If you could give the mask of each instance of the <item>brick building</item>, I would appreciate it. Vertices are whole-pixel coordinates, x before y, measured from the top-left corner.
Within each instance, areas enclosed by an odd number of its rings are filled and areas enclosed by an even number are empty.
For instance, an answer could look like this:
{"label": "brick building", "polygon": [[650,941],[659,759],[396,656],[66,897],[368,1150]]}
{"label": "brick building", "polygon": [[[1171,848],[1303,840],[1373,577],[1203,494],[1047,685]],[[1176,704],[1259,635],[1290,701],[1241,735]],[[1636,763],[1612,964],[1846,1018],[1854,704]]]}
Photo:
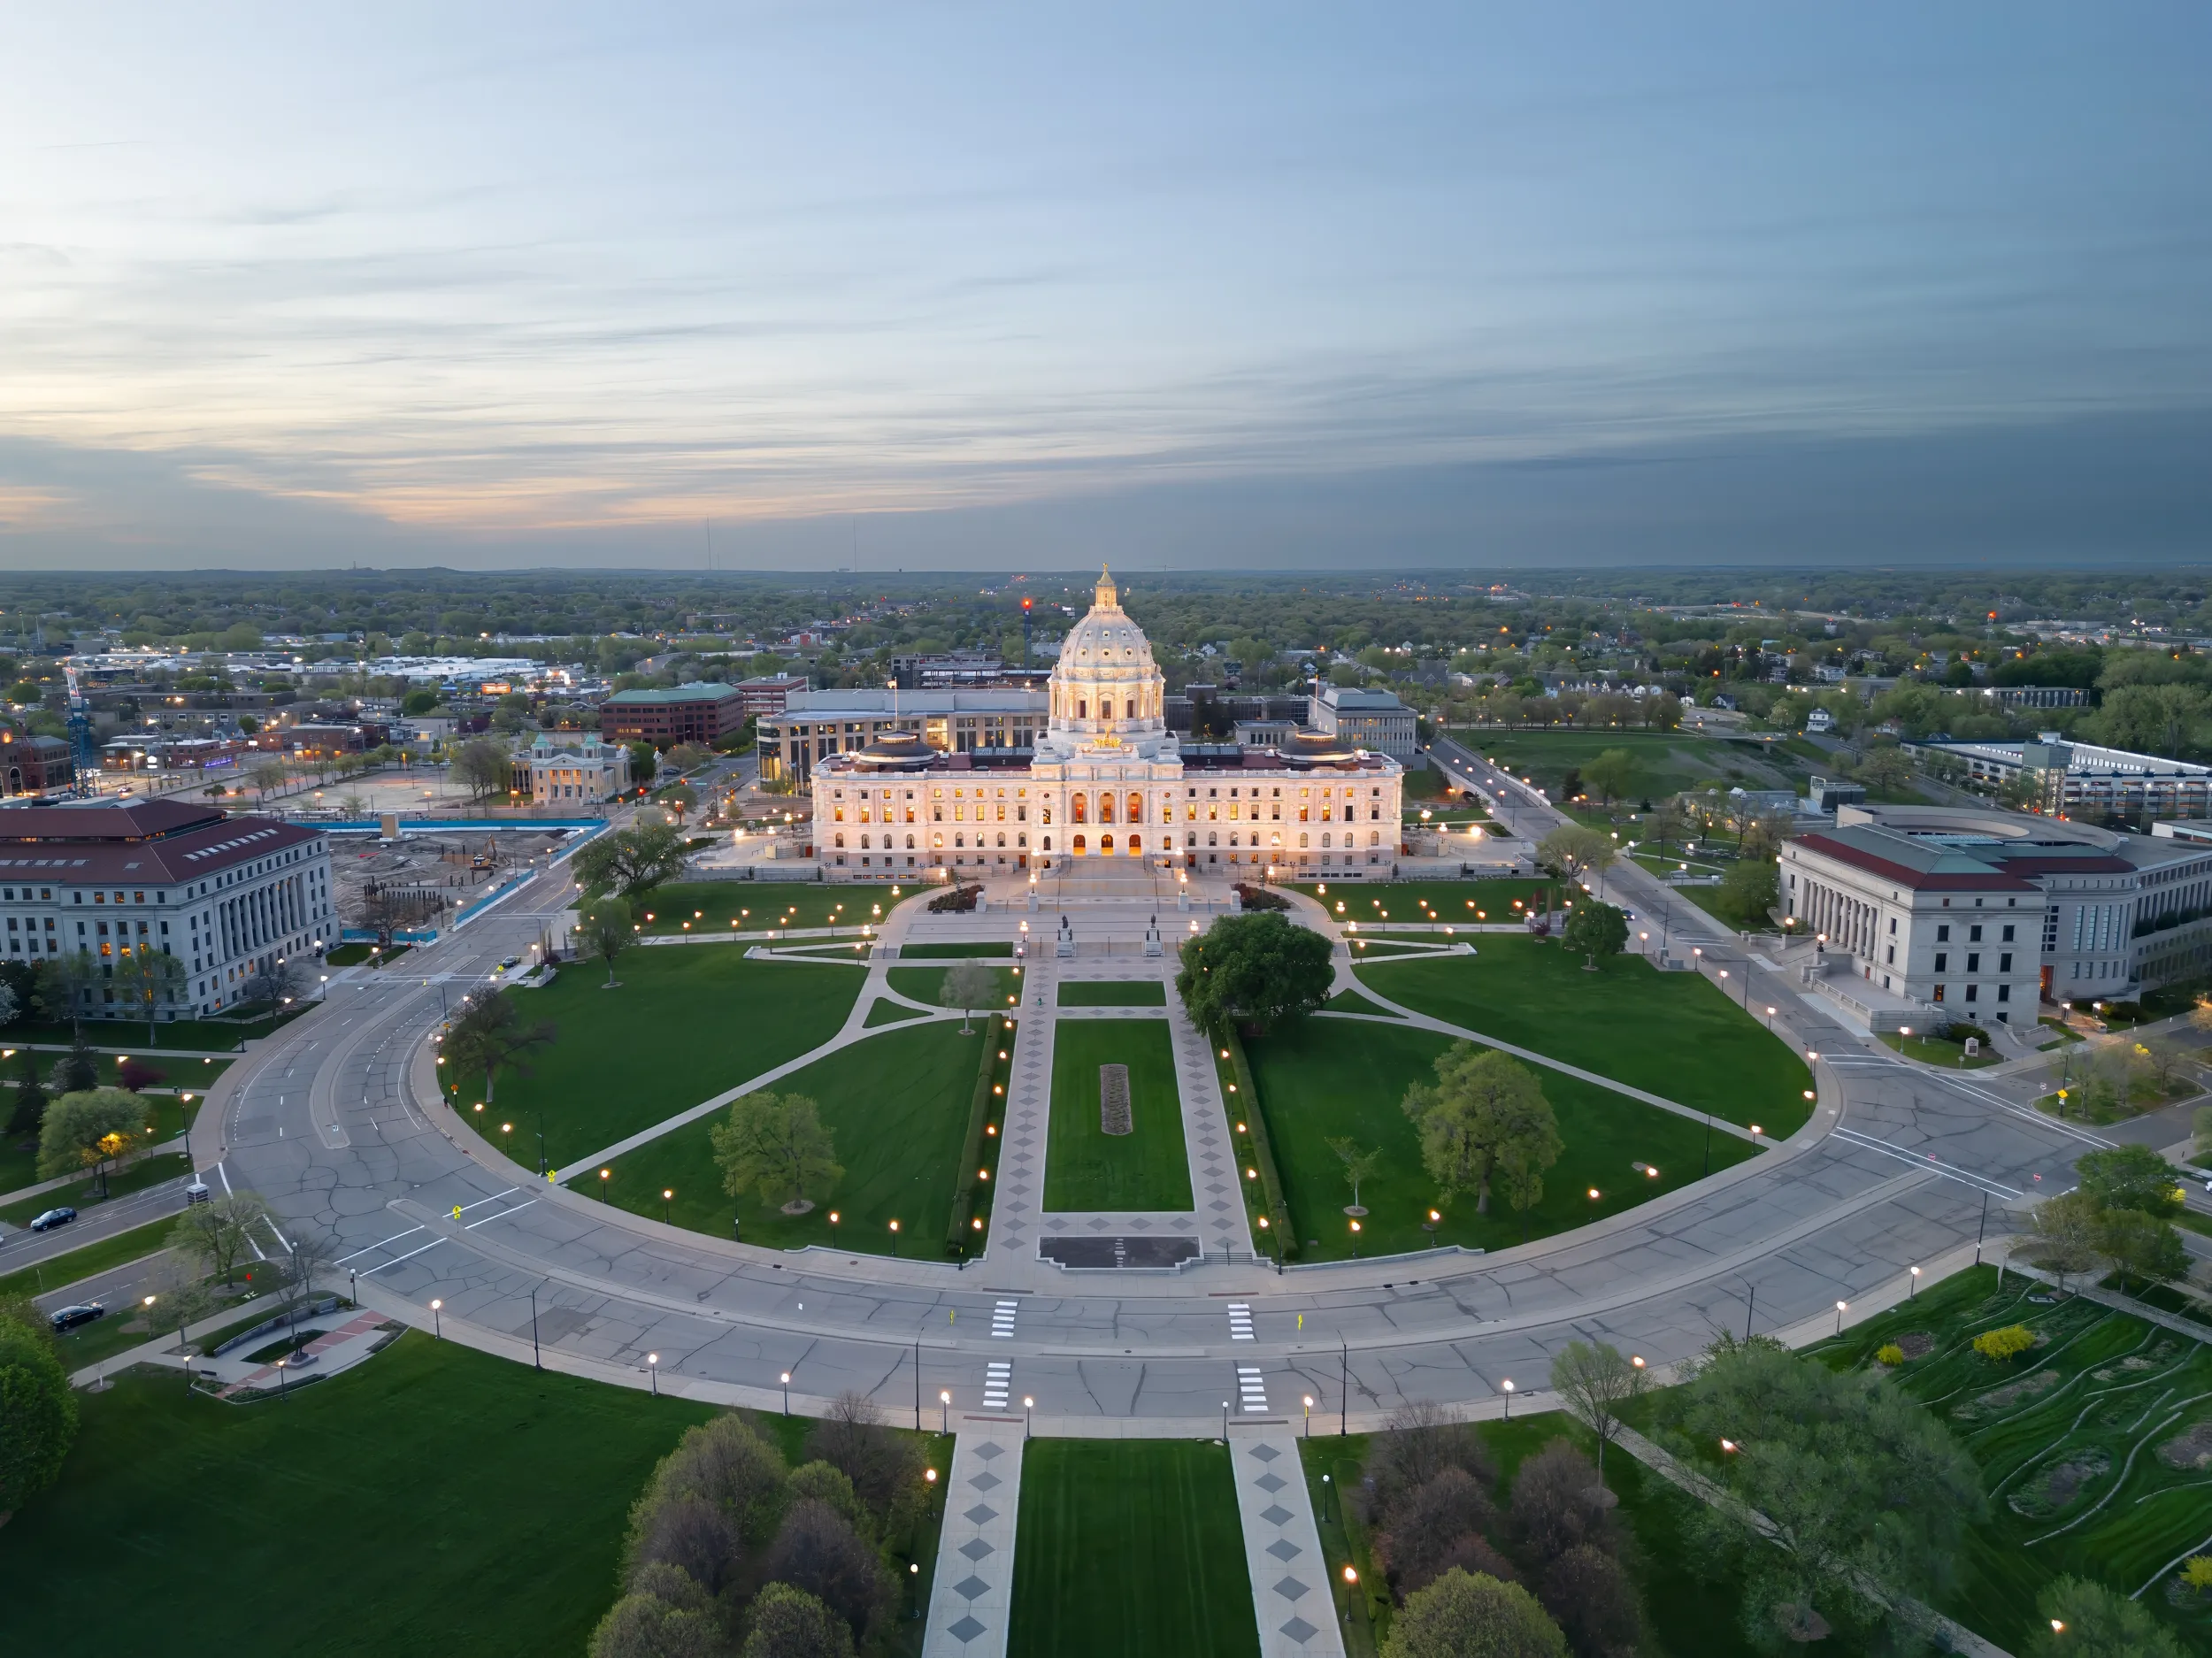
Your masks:
{"label": "brick building", "polygon": [[737,687],[718,683],[695,682],[666,689],[637,689],[613,693],[601,705],[602,735],[616,742],[649,742],[663,749],[680,742],[711,744],[720,736],[741,728],[745,719],[741,694]]}

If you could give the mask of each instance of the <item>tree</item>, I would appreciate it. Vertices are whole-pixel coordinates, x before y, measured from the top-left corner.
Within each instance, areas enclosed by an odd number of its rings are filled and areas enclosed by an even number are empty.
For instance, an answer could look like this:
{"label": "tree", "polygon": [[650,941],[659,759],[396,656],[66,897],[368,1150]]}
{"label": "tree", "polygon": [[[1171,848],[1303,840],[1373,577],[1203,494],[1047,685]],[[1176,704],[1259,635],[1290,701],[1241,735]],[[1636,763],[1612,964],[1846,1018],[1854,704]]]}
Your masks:
{"label": "tree", "polygon": [[659,804],[672,815],[680,825],[686,816],[695,808],[698,799],[697,793],[688,784],[679,784],[663,792],[657,797]]}
{"label": "tree", "polygon": [[963,1035],[971,1033],[970,1016],[973,1008],[994,1002],[999,994],[996,971],[979,962],[964,961],[948,970],[940,992],[941,1006],[959,1008],[964,1013]]}
{"label": "tree", "polygon": [[365,817],[368,810],[366,798],[357,793],[349,792],[340,797],[337,805],[342,815],[344,818],[357,820]]}
{"label": "tree", "polygon": [[243,1003],[265,1005],[273,1011],[292,1000],[301,991],[300,972],[296,963],[279,958],[265,967],[258,967],[250,975],[241,991],[240,999]]}
{"label": "tree", "polygon": [[[1824,1618],[1862,1646],[1875,1630],[1906,1623],[1905,1596],[1927,1600],[1944,1579],[1963,1532],[1985,1509],[1978,1470],[1939,1419],[1901,1394],[1886,1379],[1863,1371],[1839,1373],[1766,1339],[1717,1342],[1695,1365],[1688,1385],[1659,1393],[1669,1439],[1680,1455],[1698,1458],[1740,1506],[1700,1508],[1688,1523],[1693,1551],[1744,1573],[1742,1611],[1746,1631],[1763,1646]],[[1725,1437],[1732,1447],[1715,1466],[1706,1460]],[[1750,1524],[1754,1514],[1771,1524],[1770,1536]]]}
{"label": "tree", "polygon": [[2082,1155],[2075,1163],[2080,1192],[2101,1208],[2139,1210],[2152,1216],[2171,1215],[2183,1206],[2176,1170],[2161,1155],[2146,1145],[2128,1144]]}
{"label": "tree", "polygon": [[2036,1618],[2023,1658],[2182,1658],[2184,1650],[2177,1639],[2146,1606],[2090,1580],[2064,1576],[2047,1585],[2038,1596]]}
{"label": "tree", "polygon": [[2120,1276],[2124,1292],[2131,1275],[2158,1284],[2187,1277],[2191,1260],[2176,1230],[2170,1223],[2137,1209],[2119,1209],[2106,1211],[2100,1225],[2097,1248]]}
{"label": "tree", "polygon": [[[674,1603],[656,1593],[632,1592],[619,1599],[593,1631],[590,1649],[591,1658],[722,1658],[728,1649],[723,1636],[721,1623],[704,1593],[695,1583],[697,1605]],[[672,1567],[657,1579],[660,1586],[672,1589],[685,1575]]]}
{"label": "tree", "polygon": [[1659,854],[1663,859],[1669,842],[1688,840],[1693,825],[1678,808],[1671,803],[1662,807],[1646,819],[1645,836],[1657,838]]}
{"label": "tree", "polygon": [[1294,923],[1279,910],[1222,917],[1205,933],[1187,940],[1180,948],[1176,987],[1195,1025],[1212,1033],[1240,1022],[1265,1032],[1303,1018],[1325,1002],[1334,981],[1329,939]]}
{"label": "tree", "polygon": [[629,746],[631,779],[633,785],[641,787],[649,786],[660,769],[660,757],[651,743],[639,742]]}
{"label": "tree", "polygon": [[1576,905],[1563,933],[1563,947],[1572,952],[1586,954],[1586,967],[1594,971],[1598,956],[1610,957],[1620,953],[1627,941],[1628,932],[1626,918],[1622,909],[1587,898]]}
{"label": "tree", "polygon": [[620,954],[637,941],[637,930],[629,904],[619,897],[604,894],[584,907],[576,933],[579,947],[588,957],[603,961],[608,969],[607,987],[616,987],[615,963]]}
{"label": "tree", "polygon": [[1550,1368],[1550,1381],[1566,1409],[1598,1439],[1598,1483],[1603,1484],[1602,1466],[1606,1447],[1620,1430],[1619,1412],[1644,1393],[1647,1373],[1645,1366],[1624,1356],[1609,1344],[1571,1340],[1555,1356]]}
{"label": "tree", "polygon": [[587,895],[611,894],[633,902],[681,873],[688,853],[680,833],[664,818],[641,818],[627,828],[602,833],[577,852],[570,863]]}
{"label": "tree", "polygon": [[88,1092],[99,1086],[97,1060],[80,1032],[73,1040],[71,1048],[56,1064],[50,1078],[51,1092],[58,1094]]}
{"label": "tree", "polygon": [[464,744],[451,762],[451,776],[467,788],[472,799],[481,800],[506,790],[510,786],[511,755],[501,742],[488,737],[479,736]]}
{"label": "tree", "polygon": [[1669,732],[1678,729],[1682,717],[1680,697],[1668,691],[1644,697],[1642,712],[1646,725],[1654,731]]}
{"label": "tree", "polygon": [[838,1512],[819,1501],[802,1500],[792,1504],[762,1567],[767,1577],[806,1593],[838,1616],[856,1638],[864,1637],[887,1605],[891,1592],[877,1553]]}
{"label": "tree", "polygon": [[1417,1084],[1409,1090],[1401,1107],[1421,1132],[1425,1167],[1440,1189],[1440,1201],[1448,1205],[1460,1192],[1475,1192],[1478,1214],[1487,1213],[1492,1179],[1509,1155],[1531,1171],[1550,1167],[1563,1150],[1554,1114],[1533,1073],[1504,1054],[1463,1040],[1455,1043],[1433,1063],[1439,1080],[1435,1086]]}
{"label": "tree", "polygon": [[1598,792],[1602,803],[1609,804],[1613,800],[1632,794],[1641,771],[1632,755],[1626,748],[1610,748],[1601,752],[1583,768],[1585,786]]}
{"label": "tree", "polygon": [[1911,763],[1899,748],[1886,746],[1871,749],[1860,760],[1855,769],[1855,779],[1872,794],[1904,794],[1912,789],[1913,770]]}
{"label": "tree", "polygon": [[1559,825],[1548,833],[1536,848],[1537,862],[1563,879],[1578,883],[1585,874],[1599,871],[1609,866],[1617,857],[1617,846],[1609,835],[1578,824],[1569,823]]}
{"label": "tree", "polygon": [[339,1257],[337,1241],[331,1232],[311,1226],[296,1225],[284,1241],[288,1247],[277,1258],[283,1270],[288,1305],[296,1314],[314,1293],[318,1278],[331,1270]]}
{"label": "tree", "polygon": [[249,775],[249,779],[256,790],[259,800],[265,802],[269,794],[281,790],[290,779],[289,768],[280,759],[265,760],[255,765]]}
{"label": "tree", "polygon": [[1732,864],[1723,878],[1718,894],[1721,904],[1740,922],[1756,925],[1778,900],[1778,875],[1777,864],[1766,861],[1745,859]]}
{"label": "tree", "polygon": [[2062,1291],[2067,1276],[2089,1270],[2097,1258],[2103,1215],[2095,1201],[2078,1190],[2043,1201],[2032,1213],[2035,1237],[2024,1252],[2031,1262],[2055,1274]]}
{"label": "tree", "polygon": [[680,742],[672,748],[665,757],[667,769],[677,775],[686,773],[709,763],[713,757],[712,750],[697,743]]}
{"label": "tree", "polygon": [[789,1585],[779,1581],[766,1585],[755,1598],[750,1608],[749,1630],[740,1658],[852,1658],[854,1649],[850,1628],[816,1597]]}
{"label": "tree", "polygon": [[815,1101],[803,1095],[757,1093],[733,1102],[726,1123],[714,1126],[710,1137],[718,1163],[723,1169],[725,1189],[733,1197],[757,1189],[764,1201],[778,1202],[787,1214],[804,1214],[815,1205],[810,1193],[826,1193],[845,1171],[835,1163],[833,1138],[820,1122]]}
{"label": "tree", "polygon": [[104,1196],[106,1167],[112,1159],[133,1148],[134,1141],[150,1132],[149,1102],[120,1088],[100,1088],[62,1095],[49,1106],[42,1127],[37,1167],[42,1178],[54,1178],[79,1168],[99,1171]]}
{"label": "tree", "polygon": [[549,1020],[526,1026],[511,995],[502,992],[483,992],[465,1000],[459,1015],[449,1023],[442,1047],[442,1055],[456,1071],[483,1071],[487,1104],[494,1101],[496,1072],[503,1067],[511,1067],[526,1077],[533,1074],[526,1055],[557,1040],[558,1028]]}
{"label": "tree", "polygon": [[1540,1602],[1560,1624],[1572,1651],[1587,1658],[1606,1658],[1637,1653],[1643,1631],[1642,1608],[1633,1582],[1615,1556],[1586,1544],[1562,1554],[1544,1574],[1537,1591]]}
{"label": "tree", "polygon": [[5,1131],[9,1136],[28,1136],[39,1132],[49,1097],[39,1078],[37,1056],[34,1050],[27,1047],[19,1053],[19,1077]]}
{"label": "tree", "polygon": [[28,1499],[55,1483],[75,1436],[78,1424],[78,1404],[48,1334],[8,1318],[0,1318],[0,1524]]}
{"label": "tree", "polygon": [[1455,1568],[1409,1597],[1396,1616],[1382,1648],[1382,1658],[1568,1658],[1564,1636],[1533,1596],[1519,1585]]}
{"label": "tree", "polygon": [[96,988],[103,982],[96,961],[88,949],[81,948],[73,952],[50,957],[40,963],[38,1001],[48,1017],[67,1017],[75,1025],[81,1025],[84,1005]]}
{"label": "tree", "polygon": [[203,1266],[207,1276],[220,1275],[227,1287],[234,1284],[236,1267],[254,1246],[254,1233],[269,1224],[268,1208],[257,1196],[248,1193],[233,1193],[188,1206],[170,1232],[170,1248]]}
{"label": "tree", "polygon": [[150,1046],[156,1039],[156,1018],[164,1004],[173,1004],[185,998],[189,976],[182,962],[165,948],[157,949],[143,946],[127,952],[116,967],[115,984],[119,991],[143,1011],[147,1019]]}
{"label": "tree", "polygon": [[1362,1153],[1353,1140],[1345,1138],[1329,1140],[1325,1142],[1343,1165],[1344,1177],[1352,1188],[1352,1204],[1347,1213],[1362,1217],[1367,1211],[1360,1205],[1360,1189],[1364,1178],[1371,1174],[1383,1158],[1380,1148]]}

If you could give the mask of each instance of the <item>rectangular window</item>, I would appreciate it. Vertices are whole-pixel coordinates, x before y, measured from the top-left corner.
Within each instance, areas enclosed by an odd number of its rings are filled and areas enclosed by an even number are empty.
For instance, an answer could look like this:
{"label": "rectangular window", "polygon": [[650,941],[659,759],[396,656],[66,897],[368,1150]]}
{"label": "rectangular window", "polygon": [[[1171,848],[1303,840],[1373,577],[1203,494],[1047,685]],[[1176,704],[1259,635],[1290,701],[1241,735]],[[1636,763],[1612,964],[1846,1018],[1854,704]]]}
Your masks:
{"label": "rectangular window", "polygon": [[1979,971],[1980,952],[1970,952],[1967,956],[1966,971],[1971,973]]}
{"label": "rectangular window", "polygon": [[1946,971],[1947,965],[1947,954],[1939,952],[1934,956],[1933,970],[1938,972]]}
{"label": "rectangular window", "polygon": [[2008,973],[2012,971],[2013,963],[2013,953],[2009,952],[2001,953],[2000,963],[2000,972]]}
{"label": "rectangular window", "polygon": [[1950,928],[1947,924],[1939,925],[1937,932],[1937,941],[1941,942],[1948,942],[1950,936]]}
{"label": "rectangular window", "polygon": [[1946,986],[1939,983],[1934,986],[1933,1000],[1936,1003],[1943,1003],[1946,999]]}
{"label": "rectangular window", "polygon": [[1970,928],[1970,942],[1982,942],[1983,930],[1981,925],[1978,924]]}
{"label": "rectangular window", "polygon": [[1970,983],[1966,987],[1965,1001],[1970,1003],[1978,1000],[1978,985]]}
{"label": "rectangular window", "polygon": [[2008,943],[2015,941],[2015,927],[2011,925],[2006,925],[2002,930],[2002,941]]}
{"label": "rectangular window", "polygon": [[1997,1000],[2001,1003],[2009,1002],[2010,985],[2001,983],[1997,988]]}

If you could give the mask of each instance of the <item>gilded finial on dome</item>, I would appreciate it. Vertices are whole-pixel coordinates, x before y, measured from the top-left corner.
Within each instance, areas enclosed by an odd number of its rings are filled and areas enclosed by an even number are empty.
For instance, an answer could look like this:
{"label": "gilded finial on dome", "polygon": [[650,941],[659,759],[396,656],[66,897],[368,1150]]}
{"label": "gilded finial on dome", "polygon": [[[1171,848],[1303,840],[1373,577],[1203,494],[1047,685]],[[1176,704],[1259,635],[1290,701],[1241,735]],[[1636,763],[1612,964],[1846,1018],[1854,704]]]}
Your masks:
{"label": "gilded finial on dome", "polygon": [[1106,565],[1102,561],[1101,576],[1095,588],[1095,603],[1098,607],[1109,609],[1118,608],[1118,589]]}

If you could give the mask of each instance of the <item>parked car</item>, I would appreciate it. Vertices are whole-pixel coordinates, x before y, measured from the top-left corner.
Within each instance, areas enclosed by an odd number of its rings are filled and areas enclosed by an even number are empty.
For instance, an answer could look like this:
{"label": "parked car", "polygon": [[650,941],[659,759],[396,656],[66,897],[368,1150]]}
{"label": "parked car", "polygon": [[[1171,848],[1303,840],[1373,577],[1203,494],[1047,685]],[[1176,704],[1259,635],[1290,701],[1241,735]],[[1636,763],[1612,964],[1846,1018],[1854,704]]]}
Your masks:
{"label": "parked car", "polygon": [[30,1230],[35,1232],[44,1232],[73,1222],[78,1217],[76,1209],[67,1207],[58,1207],[42,1213],[30,1223]]}
{"label": "parked car", "polygon": [[62,1333],[105,1316],[105,1309],[96,1302],[62,1308],[50,1316],[50,1324],[55,1333]]}
{"label": "parked car", "polygon": [[503,960],[499,964],[501,971],[511,970],[519,963],[519,957],[516,956],[510,956]]}

